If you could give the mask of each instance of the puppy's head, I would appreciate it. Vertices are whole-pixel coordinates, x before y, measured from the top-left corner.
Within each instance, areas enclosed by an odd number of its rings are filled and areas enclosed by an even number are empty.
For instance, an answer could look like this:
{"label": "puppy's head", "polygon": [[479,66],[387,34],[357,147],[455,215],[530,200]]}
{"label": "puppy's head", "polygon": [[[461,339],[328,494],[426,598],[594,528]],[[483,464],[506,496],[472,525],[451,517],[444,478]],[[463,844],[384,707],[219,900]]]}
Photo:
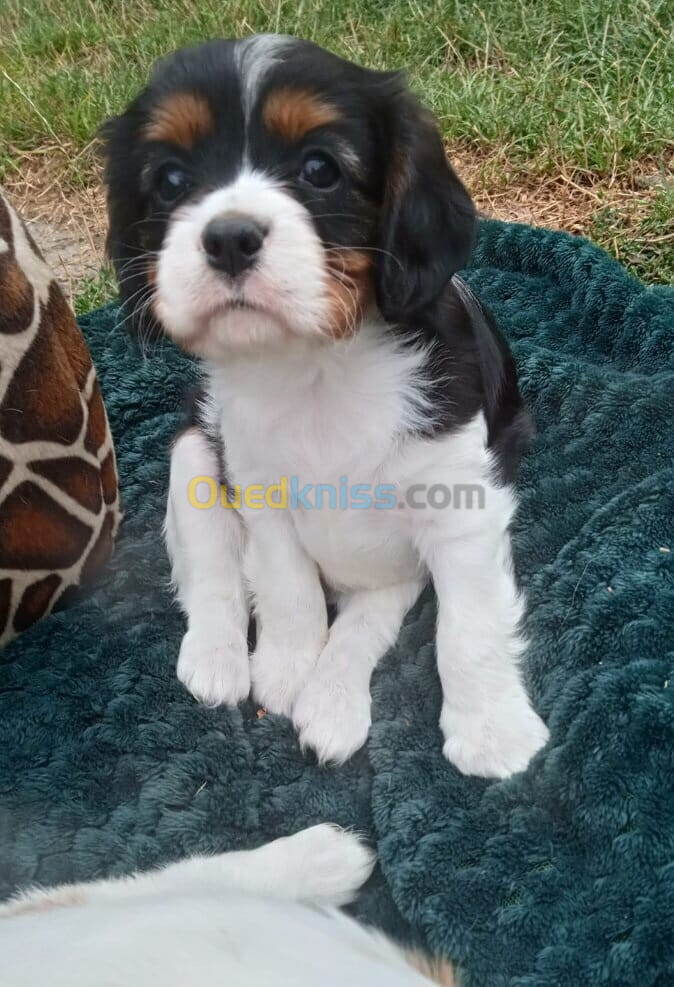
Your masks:
{"label": "puppy's head", "polygon": [[403,321],[421,312],[438,298],[453,272],[464,266],[472,247],[475,219],[471,199],[447,161],[433,120],[408,92],[400,75],[361,69],[307,42],[279,36],[257,36],[240,41],[215,41],[175,53],[158,64],[148,85],[122,116],[109,121],[104,130],[109,220],[108,248],[116,268],[122,300],[128,304],[138,329],[149,311],[171,337],[190,351],[215,359],[233,348],[281,342],[294,336],[320,340],[346,338],[354,332],[367,307],[376,304],[388,321]]}

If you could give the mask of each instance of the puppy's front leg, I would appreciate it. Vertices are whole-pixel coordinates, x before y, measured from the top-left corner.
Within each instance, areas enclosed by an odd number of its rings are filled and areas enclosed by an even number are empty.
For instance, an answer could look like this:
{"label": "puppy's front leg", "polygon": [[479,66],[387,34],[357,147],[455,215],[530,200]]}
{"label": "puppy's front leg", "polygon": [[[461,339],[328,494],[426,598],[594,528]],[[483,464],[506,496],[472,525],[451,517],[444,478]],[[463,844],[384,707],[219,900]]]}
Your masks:
{"label": "puppy's front leg", "polygon": [[530,759],[547,741],[548,729],[533,709],[522,682],[519,664],[525,645],[520,629],[523,612],[523,602],[515,583],[511,563],[508,530],[498,530],[486,520],[484,528],[428,546],[426,559],[432,574],[438,599],[437,658],[443,693],[443,702],[440,723],[445,739],[444,754],[462,773],[490,777],[504,777],[525,769]]}
{"label": "puppy's front leg", "polygon": [[338,614],[330,631],[329,639],[316,667],[298,698],[292,716],[302,743],[315,751],[320,761],[342,763],[364,744],[370,727],[370,679],[375,666],[395,641],[406,613],[416,600],[423,585],[423,580],[419,579],[379,589],[364,589],[342,594],[338,601]]}
{"label": "puppy's front leg", "polygon": [[189,502],[190,482],[201,475],[217,481],[219,473],[217,457],[205,436],[198,429],[190,429],[178,438],[172,451],[169,493],[165,526],[166,543],[172,564],[172,576],[180,605],[187,616],[188,628],[181,645],[177,670],[178,677],[196,698],[208,705],[235,704],[249,696],[250,686],[247,639],[248,611],[242,576],[243,552],[243,533],[241,519],[235,510],[222,507],[219,498],[211,508],[203,509]]}
{"label": "puppy's front leg", "polygon": [[266,507],[259,511],[250,510],[246,515],[249,535],[246,558],[246,572],[254,596],[257,627],[257,645],[251,660],[251,673],[254,698],[270,712],[289,715],[294,701],[314,666],[327,638],[327,607],[316,564],[307,555],[300,544],[290,517],[285,510]]}

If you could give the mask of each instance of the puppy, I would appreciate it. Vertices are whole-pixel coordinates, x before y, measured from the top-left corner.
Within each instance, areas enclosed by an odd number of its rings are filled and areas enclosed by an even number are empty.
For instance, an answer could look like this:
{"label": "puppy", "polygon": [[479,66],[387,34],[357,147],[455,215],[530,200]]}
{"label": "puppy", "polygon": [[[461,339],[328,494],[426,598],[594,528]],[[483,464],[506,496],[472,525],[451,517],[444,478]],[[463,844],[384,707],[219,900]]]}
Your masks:
{"label": "puppy", "polygon": [[209,858],[198,857],[130,878],[31,891],[0,908],[0,949],[3,987],[97,987],[104,984],[122,987],[204,987],[227,984],[248,987],[264,985],[303,987],[342,987],[346,983],[376,987],[422,987],[433,980],[446,986],[455,983],[448,963],[406,956],[382,935],[359,925],[336,909],[351,899],[370,874],[375,859],[356,837],[329,825],[319,825],[252,851],[227,853]]}
{"label": "puppy", "polygon": [[[234,704],[252,694],[269,711],[292,716],[301,741],[324,761],[343,762],[365,742],[370,724],[369,678],[428,579],[432,579],[438,598],[437,661],[444,696],[440,720],[446,757],[463,773],[502,777],[523,769],[549,735],[524,691],[519,664],[525,645],[520,628],[524,602],[514,580],[508,531],[516,504],[512,480],[531,431],[512,356],[487,311],[456,273],[469,259],[475,236],[475,211],[469,195],[448,162],[434,121],[407,89],[401,74],[368,71],[304,41],[281,36],[256,36],[237,41],[215,41],[177,52],[159,63],[143,93],[105,129],[109,248],[130,317],[142,334],[153,324],[202,361],[204,386],[193,426],[177,439],[172,454],[166,532],[176,590],[188,624],[178,660],[178,676],[197,698],[208,704]],[[247,629],[252,599],[258,639],[249,661]],[[226,482],[228,494],[218,499],[214,478]],[[330,627],[326,598],[335,604],[336,616]]]}

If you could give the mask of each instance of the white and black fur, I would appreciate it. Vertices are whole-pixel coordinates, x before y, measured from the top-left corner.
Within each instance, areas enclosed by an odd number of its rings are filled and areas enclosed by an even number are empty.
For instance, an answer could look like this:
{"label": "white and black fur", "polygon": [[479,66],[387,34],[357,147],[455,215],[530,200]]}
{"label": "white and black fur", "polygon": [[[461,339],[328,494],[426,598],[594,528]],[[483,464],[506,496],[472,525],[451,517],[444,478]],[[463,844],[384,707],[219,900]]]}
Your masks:
{"label": "white and black fur", "polygon": [[1,987],[221,987],[340,987],[366,984],[370,987],[422,987],[434,982],[450,987],[454,982],[450,964],[416,955],[407,955],[381,934],[360,925],[337,909],[352,900],[373,869],[374,857],[355,836],[325,823],[250,851],[231,852],[211,857],[197,857],[132,877],[28,891],[0,908]]}
{"label": "white and black fur", "polygon": [[[513,477],[530,432],[511,354],[489,315],[456,272],[468,261],[476,230],[471,198],[448,163],[434,123],[396,74],[370,72],[296,39],[260,35],[243,41],[219,41],[178,53],[160,64],[144,92],[106,131],[110,249],[135,326],[143,332],[148,309],[163,331],[202,360],[205,380],[197,422],[177,439],[172,453],[166,536],[177,596],[189,622],[178,660],[178,676],[198,699],[209,704],[236,704],[251,694],[266,710],[291,716],[301,739],[322,761],[343,762],[365,742],[370,725],[370,676],[376,664],[395,641],[406,613],[430,578],[438,596],[437,661],[444,696],[440,720],[446,757],[463,773],[502,777],[523,769],[549,736],[525,692],[520,669],[524,602],[513,573],[508,531],[516,505]],[[188,484],[197,476],[219,477],[224,469],[229,485],[276,485],[284,475],[306,483],[393,484],[403,507],[382,509],[197,509],[188,501]],[[230,227],[242,219],[260,233],[244,271],[224,269],[206,236],[214,221]],[[483,508],[410,509],[404,495],[417,485],[481,485]],[[204,101],[202,129],[187,148],[173,144],[165,110],[175,95],[186,91]],[[249,656],[247,630],[251,605],[257,625],[257,644]],[[327,601],[337,608],[330,627]]]}

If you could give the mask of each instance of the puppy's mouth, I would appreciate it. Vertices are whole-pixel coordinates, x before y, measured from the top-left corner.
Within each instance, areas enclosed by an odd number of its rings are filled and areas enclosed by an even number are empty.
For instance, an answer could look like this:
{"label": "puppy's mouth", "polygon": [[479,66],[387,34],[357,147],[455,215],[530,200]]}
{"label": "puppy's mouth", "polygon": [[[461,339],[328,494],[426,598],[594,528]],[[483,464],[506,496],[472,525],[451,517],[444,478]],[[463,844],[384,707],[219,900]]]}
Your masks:
{"label": "puppy's mouth", "polygon": [[257,316],[265,320],[273,319],[280,331],[282,337],[286,338],[292,334],[291,330],[276,310],[256,300],[239,296],[224,298],[211,298],[194,313],[193,331],[188,334],[179,336],[169,332],[180,347],[197,355],[206,353],[204,347],[209,345],[209,340],[217,341],[218,335],[217,324],[231,316],[234,320],[228,330],[231,343],[238,345],[245,345],[247,340],[247,331],[245,323],[241,323],[237,328],[236,315],[249,316],[253,319]]}
{"label": "puppy's mouth", "polygon": [[214,318],[220,318],[230,313],[247,312],[267,315],[272,314],[263,305],[249,298],[236,295],[227,297],[216,297],[205,301],[199,314],[199,320],[206,328]]}
{"label": "puppy's mouth", "polygon": [[207,317],[210,318],[226,315],[231,312],[247,312],[276,317],[278,315],[259,301],[246,297],[236,295],[229,298],[214,300],[211,304],[206,306],[207,313]]}
{"label": "puppy's mouth", "polygon": [[270,314],[268,310],[259,304],[244,298],[233,298],[223,303],[217,310],[220,313],[225,313],[229,311],[245,311]]}

